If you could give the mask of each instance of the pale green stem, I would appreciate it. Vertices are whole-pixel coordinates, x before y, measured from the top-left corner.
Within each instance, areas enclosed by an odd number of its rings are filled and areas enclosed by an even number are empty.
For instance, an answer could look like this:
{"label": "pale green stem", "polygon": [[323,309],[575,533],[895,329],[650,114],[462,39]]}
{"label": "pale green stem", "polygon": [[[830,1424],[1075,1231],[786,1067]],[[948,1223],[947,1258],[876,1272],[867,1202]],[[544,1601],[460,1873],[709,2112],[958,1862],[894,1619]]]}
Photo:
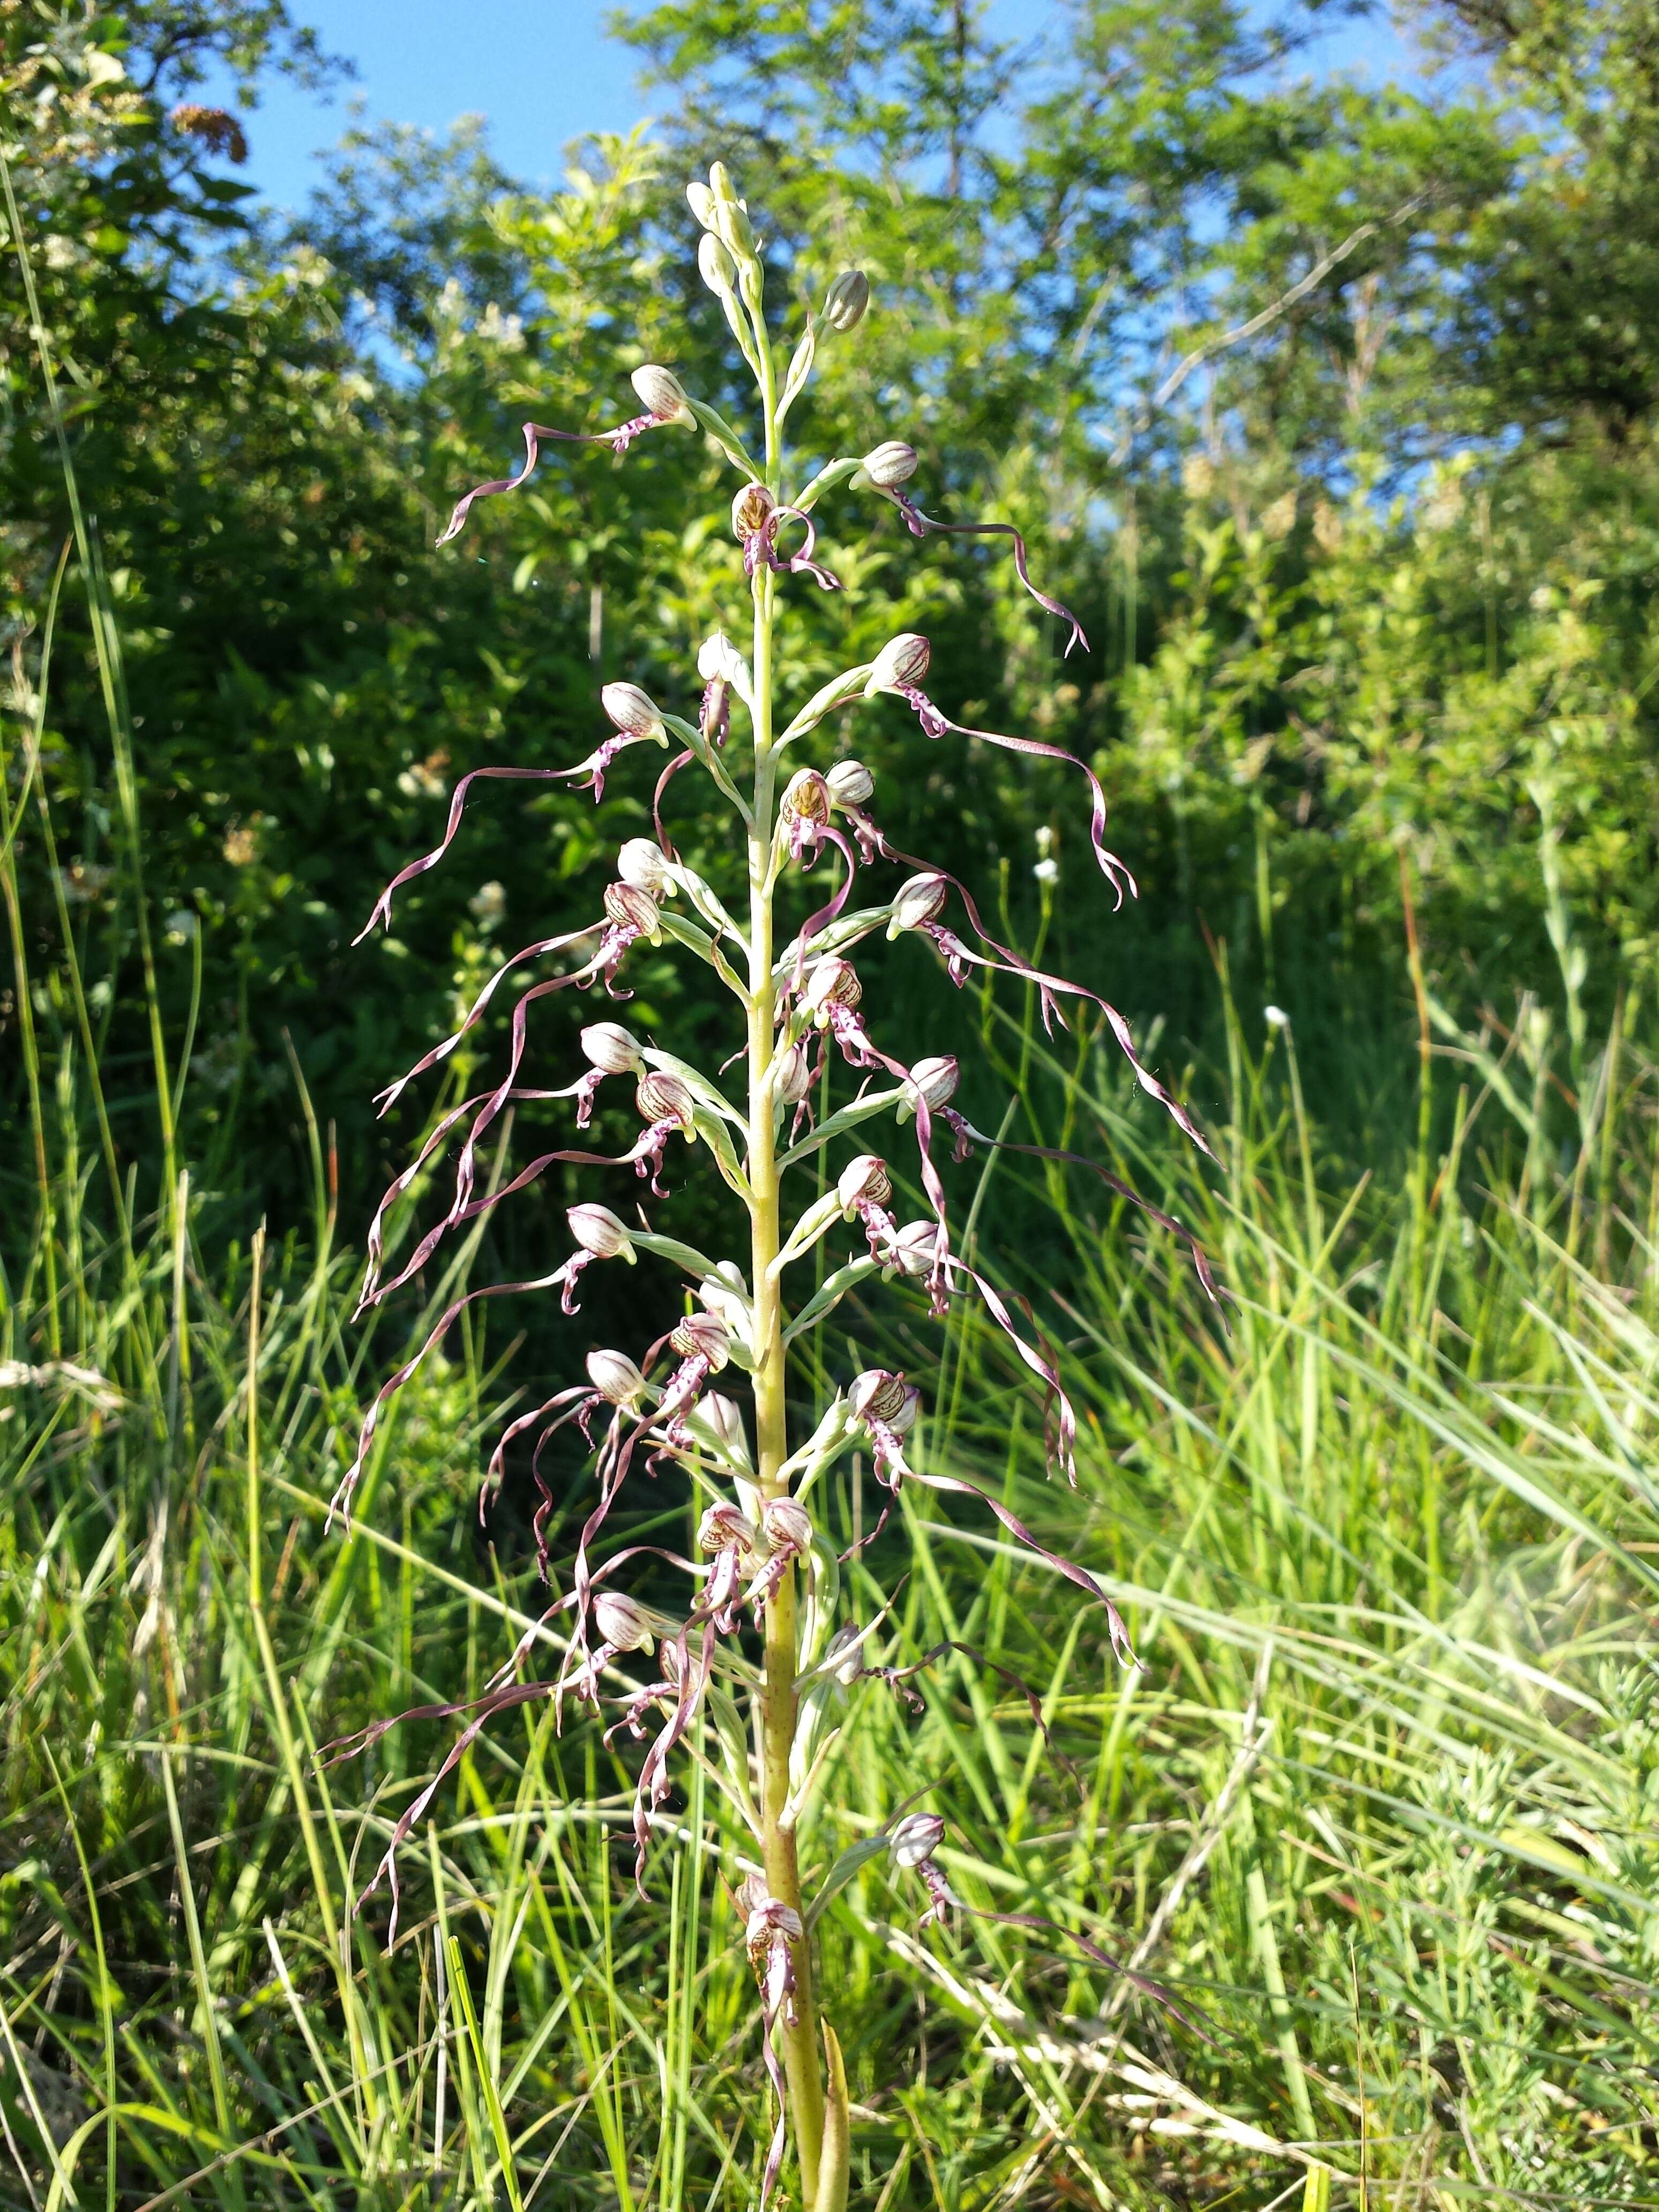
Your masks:
{"label": "pale green stem", "polygon": [[[748,845],[750,920],[748,1036],[749,1181],[750,1184],[756,1363],[753,1382],[759,1483],[764,1498],[780,1496],[787,1489],[780,1472],[787,1455],[782,1300],[770,1269],[780,1249],[780,1203],[770,1072],[775,1047],[772,857],[776,775],[772,744],[772,675],[773,579],[763,568],[755,580],[753,656],[755,777]],[[782,1820],[790,1794],[790,1758],[796,1725],[797,1581],[792,1570],[765,1609],[765,1680],[760,1698],[763,1856],[769,1892],[799,1912],[802,1903],[794,1832]],[[795,2023],[783,2026],[784,2059],[805,2205],[816,2202],[824,2117],[824,2099],[810,1947],[803,1942],[796,1952]]]}

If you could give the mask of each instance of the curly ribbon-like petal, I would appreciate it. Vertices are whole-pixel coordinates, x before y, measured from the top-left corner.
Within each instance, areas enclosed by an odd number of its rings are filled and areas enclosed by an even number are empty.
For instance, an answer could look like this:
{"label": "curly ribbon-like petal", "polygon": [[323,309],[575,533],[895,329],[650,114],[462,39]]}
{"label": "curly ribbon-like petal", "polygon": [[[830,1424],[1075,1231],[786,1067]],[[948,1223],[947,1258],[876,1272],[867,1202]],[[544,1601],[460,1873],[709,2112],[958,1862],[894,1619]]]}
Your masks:
{"label": "curly ribbon-like petal", "polygon": [[1079,644],[1086,653],[1089,642],[1075,615],[1066,605],[1038,589],[1030,577],[1025,544],[1022,533],[1011,523],[981,522],[951,525],[927,516],[902,488],[894,488],[884,494],[899,509],[913,535],[921,539],[933,534],[980,536],[1005,535],[1013,541],[1015,569],[1024,587],[1039,605],[1069,625],[1070,634],[1065,650],[1066,658]]}
{"label": "curly ribbon-like petal", "polygon": [[473,488],[456,504],[446,529],[435,543],[440,547],[453,539],[464,526],[469,512],[475,500],[516,490],[527,482],[538,464],[542,440],[571,443],[608,443],[617,454],[623,453],[635,438],[646,429],[658,426],[665,419],[648,412],[603,432],[576,434],[528,422],[522,426],[526,451],[525,461],[515,477],[489,482]]}

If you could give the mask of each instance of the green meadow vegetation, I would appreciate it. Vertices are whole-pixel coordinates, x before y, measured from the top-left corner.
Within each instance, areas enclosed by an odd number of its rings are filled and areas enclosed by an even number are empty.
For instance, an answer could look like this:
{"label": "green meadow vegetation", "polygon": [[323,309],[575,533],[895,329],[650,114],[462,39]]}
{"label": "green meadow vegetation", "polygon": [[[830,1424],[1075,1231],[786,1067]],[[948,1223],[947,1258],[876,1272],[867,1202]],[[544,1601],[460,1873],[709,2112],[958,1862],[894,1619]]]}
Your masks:
{"label": "green meadow vegetation", "polygon": [[[368,1464],[349,1534],[325,1526],[363,1409],[465,1282],[542,1272],[585,1193],[550,1176],[402,1300],[353,1321],[380,1193],[434,1115],[474,1087],[502,1035],[484,1024],[434,1094],[376,1121],[371,1095],[452,1024],[518,942],[590,912],[617,839],[649,830],[650,790],[624,761],[587,796],[496,790],[441,869],[401,893],[395,934],[352,948],[382,884],[434,842],[457,777],[489,759],[568,766],[592,747],[601,682],[653,686],[716,620],[739,570],[726,485],[690,437],[651,441],[475,513],[467,536],[434,550],[451,501],[514,459],[524,416],[613,421],[641,358],[726,406],[724,328],[685,281],[692,232],[677,181],[714,154],[738,167],[792,290],[867,269],[867,324],[824,364],[811,449],[858,451],[847,424],[878,420],[921,450],[949,510],[1025,528],[1094,649],[1068,660],[1000,562],[904,540],[876,506],[832,546],[862,589],[805,602],[783,683],[804,692],[898,629],[932,639],[945,703],[967,721],[1031,731],[1089,758],[1141,896],[1114,913],[1063,773],[928,741],[889,703],[860,724],[894,837],[970,881],[1004,936],[1109,993],[1218,1156],[1188,1152],[1137,1090],[1109,1036],[1046,1033],[1017,984],[944,991],[914,943],[871,962],[865,1010],[907,1053],[957,1051],[973,1119],[1035,1144],[1088,1153],[1197,1233],[1227,1294],[1213,1309],[1183,1246],[1060,1165],[984,1157],[954,1171],[952,1205],[976,1260],[1007,1291],[1040,1301],[1081,1420],[1075,1490],[1046,1474],[1041,1420],[1006,1338],[958,1310],[927,1323],[878,1291],[811,1341],[824,1395],[860,1367],[901,1368],[927,1387],[921,1449],[1100,1577],[1142,1665],[1127,1673],[1072,1587],[1006,1543],[984,1512],[911,1489],[858,1555],[921,1705],[869,1684],[805,1844],[813,1869],[932,1786],[951,1885],[971,1904],[1044,1916],[1158,1978],[1202,2033],[1050,1939],[968,1916],[920,1933],[914,1893],[872,1862],[828,1900],[816,1927],[853,2098],[852,2202],[861,2212],[992,2212],[993,2207],[1659,2206],[1659,1027],[1654,683],[1659,652],[1659,15],[1648,0],[1432,0],[1402,20],[1445,66],[1413,89],[1382,88],[1318,64],[1328,10],[1074,0],[1021,51],[960,5],[659,4],[634,13],[659,120],[573,149],[566,187],[539,198],[495,167],[484,137],[354,128],[306,210],[253,210],[236,159],[271,75],[335,67],[273,0],[0,0],[0,544],[10,656],[0,781],[0,2204],[733,2212],[755,2202],[771,2121],[742,1922],[713,1866],[714,1796],[688,1766],[644,1898],[632,1884],[633,1745],[541,1707],[481,1735],[410,1841],[394,1944],[384,1896],[352,1905],[453,1723],[414,1722],[331,1765],[323,1747],[380,1717],[475,1695],[539,1606],[526,1463],[481,1522],[479,1480],[503,1423],[577,1372],[654,1292],[596,1270],[582,1313],[476,1311],[394,1402]],[[671,1041],[705,1042],[713,1007],[647,954],[627,1019]],[[672,1473],[636,1486],[627,1538],[689,1547],[696,1509]],[[714,817],[665,801],[687,857],[718,878]],[[589,1007],[550,1015],[545,1064],[568,1072]],[[695,1176],[663,1210],[695,1239],[718,1200]],[[487,1171],[563,1126],[532,1104]],[[549,1458],[567,1543],[577,1508],[574,1454]],[[843,1545],[866,1533],[848,1486],[822,1508]]]}

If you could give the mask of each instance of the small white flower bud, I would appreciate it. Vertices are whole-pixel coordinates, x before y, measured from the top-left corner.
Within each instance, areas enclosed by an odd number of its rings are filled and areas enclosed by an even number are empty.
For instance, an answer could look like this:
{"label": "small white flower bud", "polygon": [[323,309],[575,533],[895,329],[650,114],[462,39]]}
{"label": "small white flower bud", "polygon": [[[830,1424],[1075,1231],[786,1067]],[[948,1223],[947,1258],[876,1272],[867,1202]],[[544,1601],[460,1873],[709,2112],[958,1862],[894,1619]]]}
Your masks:
{"label": "small white flower bud", "polygon": [[866,275],[858,269],[841,271],[830,285],[823,309],[823,319],[831,329],[842,335],[854,331],[865,316],[870,299],[870,286]]}
{"label": "small white flower bud", "polygon": [[1269,1005],[1263,1007],[1263,1018],[1267,1026],[1273,1030],[1285,1031],[1291,1028],[1291,1018],[1285,1011],[1275,1005]]}
{"label": "small white flower bud", "polygon": [[737,689],[746,678],[746,663],[723,631],[718,629],[703,641],[699,649],[697,665],[699,675],[707,682],[720,677]]}
{"label": "small white flower bud", "polygon": [[825,778],[815,769],[803,769],[792,778],[782,796],[780,809],[786,821],[799,820],[821,825],[828,821],[830,811],[830,791]]}
{"label": "small white flower bud", "polygon": [[776,1081],[776,1096],[787,1105],[799,1104],[808,1094],[812,1084],[811,1057],[805,1044],[799,1042],[787,1048],[782,1056]]}
{"label": "small white flower bud", "polygon": [[601,1638],[618,1652],[649,1648],[655,1632],[643,1609],[624,1595],[601,1590],[593,1601],[595,1623]]}
{"label": "small white flower bud", "polygon": [[1058,879],[1059,871],[1058,862],[1051,857],[1045,856],[1034,864],[1031,871],[1034,879],[1042,885],[1051,884]]}
{"label": "small white flower bud", "polygon": [[917,634],[905,633],[892,639],[879,651],[865,685],[865,696],[874,696],[879,692],[921,684],[927,674],[932,653],[927,640]]}
{"label": "small white flower bud", "polygon": [[710,1314],[694,1314],[683,1319],[670,1336],[671,1346],[682,1358],[702,1358],[708,1362],[711,1371],[718,1372],[728,1363],[731,1337],[724,1323]]}
{"label": "small white flower bud", "polygon": [[643,406],[659,422],[690,423],[695,420],[684,388],[672,371],[657,364],[644,364],[631,374],[630,382]]}
{"label": "small white flower bud", "polygon": [[932,1858],[947,1832],[944,1820],[937,1815],[913,1814],[898,1821],[888,1833],[889,1850],[898,1866],[912,1869]]}
{"label": "small white flower bud", "polygon": [[699,180],[692,180],[685,187],[687,201],[698,221],[707,228],[712,225],[714,213],[714,197],[708,185]]}
{"label": "small white flower bud", "polygon": [[861,489],[872,486],[881,490],[892,490],[910,478],[919,466],[919,456],[914,448],[902,441],[890,441],[883,443],[865,456],[859,471],[852,480],[855,488]]}
{"label": "small white flower bud", "polygon": [[702,1399],[700,1409],[704,1419],[726,1450],[741,1463],[747,1461],[747,1444],[740,1408],[731,1398],[717,1393],[709,1393]]}
{"label": "small white flower bud", "polygon": [[730,174],[723,163],[716,161],[710,168],[711,227],[739,259],[752,259],[754,252],[754,235],[744,202],[738,197]]}
{"label": "small white flower bud", "polygon": [[958,1087],[960,1077],[959,1063],[953,1055],[929,1056],[915,1063],[904,1088],[907,1099],[913,1103],[918,1091],[932,1110],[947,1104]]}
{"label": "small white flower bud", "polygon": [[572,1236],[581,1249],[596,1258],[605,1260],[620,1257],[631,1265],[637,1256],[627,1225],[611,1210],[595,1203],[582,1203],[567,1211],[567,1222]]}
{"label": "small white flower bud", "polygon": [[863,1670],[862,1632],[857,1624],[848,1622],[835,1633],[826,1649],[824,1666],[842,1689],[851,1689],[860,1679]]}
{"label": "small white flower bud", "polygon": [[617,858],[617,875],[625,883],[659,901],[672,896],[675,887],[659,848],[650,839],[637,837],[626,840],[620,848]]}
{"label": "small white flower bud", "polygon": [[[729,294],[734,289],[737,277],[736,266],[728,250],[718,237],[708,232],[699,241],[698,258],[700,271],[707,286],[716,294]],[[706,189],[694,186],[690,190]]]}
{"label": "small white flower bud", "polygon": [[866,1154],[856,1157],[842,1173],[837,1181],[837,1194],[844,1215],[852,1216],[861,1202],[884,1206],[892,1195],[892,1186],[884,1161],[877,1156]]}
{"label": "small white flower bud", "polygon": [[836,956],[817,961],[808,976],[803,994],[803,1003],[816,1015],[835,1002],[852,1008],[858,1005],[862,996],[862,985],[852,963]]}
{"label": "small white flower bud", "polygon": [[915,874],[902,885],[893,899],[887,935],[890,940],[902,932],[921,928],[937,919],[947,902],[949,889],[947,880],[941,875],[928,872]]}
{"label": "small white flower bud", "polygon": [[627,683],[612,683],[603,687],[600,696],[604,712],[619,731],[633,738],[653,739],[665,744],[667,734],[662,716],[653,701],[638,686]]}
{"label": "small white flower bud", "polygon": [[765,485],[751,482],[742,488],[733,499],[731,517],[732,535],[741,542],[763,529],[777,502]]}
{"label": "small white flower bud", "polygon": [[633,1036],[617,1023],[602,1022],[584,1027],[580,1033],[580,1048],[591,1066],[611,1076],[634,1073],[642,1066],[641,1050]]}
{"label": "small white flower bud", "polygon": [[796,1499],[785,1496],[768,1501],[762,1512],[764,1534],[774,1551],[787,1551],[798,1556],[811,1548],[813,1529],[808,1511]]}
{"label": "small white flower bud", "polygon": [[599,1394],[613,1406],[626,1407],[636,1404],[645,1393],[646,1379],[636,1364],[626,1355],[615,1350],[600,1348],[590,1352],[586,1362],[587,1375]]}
{"label": "small white flower bud", "polygon": [[833,765],[824,779],[833,804],[839,807],[864,807],[873,795],[875,786],[873,775],[864,764],[855,760],[844,760]]}
{"label": "small white flower bud", "polygon": [[673,1121],[684,1132],[692,1127],[695,1107],[691,1092],[684,1082],[672,1075],[654,1071],[643,1076],[636,1089],[636,1107],[642,1119],[650,1123]]}
{"label": "small white flower bud", "polygon": [[883,1254],[884,1261],[907,1279],[920,1279],[929,1273],[933,1264],[939,1233],[937,1222],[928,1218],[906,1224],[887,1244]]}
{"label": "small white flower bud", "polygon": [[619,927],[629,930],[655,944],[659,935],[659,915],[657,902],[646,891],[635,885],[615,881],[606,887],[602,902],[607,918]]}

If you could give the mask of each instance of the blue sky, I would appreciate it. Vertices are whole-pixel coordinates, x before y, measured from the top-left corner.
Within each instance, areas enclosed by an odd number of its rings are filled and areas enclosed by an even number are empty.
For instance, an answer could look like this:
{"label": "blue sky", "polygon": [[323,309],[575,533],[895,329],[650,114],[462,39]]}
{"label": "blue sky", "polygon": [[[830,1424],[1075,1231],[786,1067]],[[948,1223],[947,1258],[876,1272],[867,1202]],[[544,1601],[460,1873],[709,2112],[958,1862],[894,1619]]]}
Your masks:
{"label": "blue sky", "polygon": [[[486,115],[493,152],[509,171],[532,185],[557,180],[564,144],[586,130],[626,128],[651,111],[634,83],[635,56],[604,34],[606,0],[295,0],[293,14],[317,28],[326,48],[356,63],[359,78],[328,101],[278,83],[247,121],[252,153],[246,175],[270,201],[293,207],[302,202],[318,173],[318,156],[346,127],[349,99],[362,99],[370,117],[445,129],[464,112]],[[1386,25],[1340,32],[1315,60],[1382,78],[1401,70],[1406,57]],[[1061,19],[1054,0],[992,0],[989,20],[998,35],[1021,40],[1035,37]]]}

